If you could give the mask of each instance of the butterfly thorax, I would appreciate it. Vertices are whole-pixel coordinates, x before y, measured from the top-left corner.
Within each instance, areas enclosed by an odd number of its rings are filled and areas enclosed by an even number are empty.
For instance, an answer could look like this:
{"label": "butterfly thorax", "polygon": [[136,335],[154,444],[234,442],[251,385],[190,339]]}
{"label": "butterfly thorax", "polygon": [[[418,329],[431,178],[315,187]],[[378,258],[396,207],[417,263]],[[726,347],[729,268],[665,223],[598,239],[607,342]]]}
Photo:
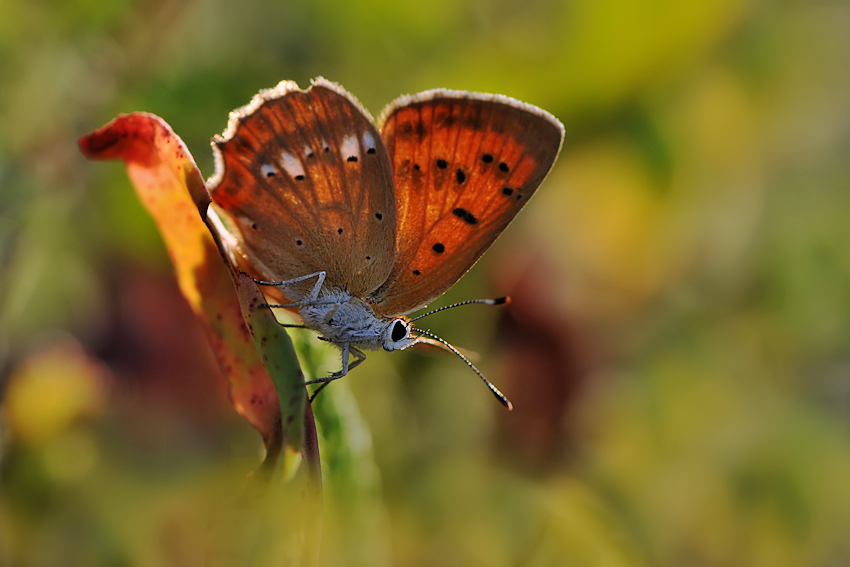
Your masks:
{"label": "butterfly thorax", "polygon": [[317,301],[300,309],[300,314],[305,325],[317,331],[324,339],[339,345],[347,343],[360,348],[373,350],[382,347],[387,350],[402,350],[416,341],[410,336],[408,323],[402,318],[385,318],[377,316],[370,305],[363,300],[343,290],[334,290],[321,295]]}

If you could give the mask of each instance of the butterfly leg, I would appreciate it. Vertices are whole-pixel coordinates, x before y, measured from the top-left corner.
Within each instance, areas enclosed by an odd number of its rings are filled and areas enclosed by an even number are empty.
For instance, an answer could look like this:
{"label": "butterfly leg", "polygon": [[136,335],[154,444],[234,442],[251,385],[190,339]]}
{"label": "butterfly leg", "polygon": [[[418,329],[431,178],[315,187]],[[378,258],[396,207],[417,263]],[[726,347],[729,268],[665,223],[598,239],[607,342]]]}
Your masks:
{"label": "butterfly leg", "polygon": [[[330,376],[309,381],[304,384],[321,384],[310,396],[311,403],[318,394],[321,391],[331,382],[344,376],[347,375],[348,371],[354,368],[360,364],[366,359],[366,355],[360,350],[350,345],[350,343],[344,343],[342,347],[343,355],[342,360],[343,364],[343,368]],[[349,365],[349,353],[356,358]]]}
{"label": "butterfly leg", "polygon": [[[330,323],[333,317],[337,312],[341,306],[342,305],[338,303],[334,305],[334,306],[330,311],[326,317],[325,316],[324,322],[326,325]],[[348,347],[348,343],[345,343],[345,347]]]}
{"label": "butterfly leg", "polygon": [[349,364],[348,369],[349,371],[354,368],[361,364],[366,359],[366,355],[360,350],[355,347],[351,346],[349,349],[351,354],[355,356],[356,360]]}
{"label": "butterfly leg", "polygon": [[264,285],[278,287],[286,287],[314,277],[318,278],[307,299],[291,304],[275,305],[270,305],[270,307],[294,307],[308,304],[315,303],[318,298],[321,289],[326,277],[326,271],[321,271],[309,274],[288,280],[278,281],[265,281],[254,279],[255,283],[259,285]]}

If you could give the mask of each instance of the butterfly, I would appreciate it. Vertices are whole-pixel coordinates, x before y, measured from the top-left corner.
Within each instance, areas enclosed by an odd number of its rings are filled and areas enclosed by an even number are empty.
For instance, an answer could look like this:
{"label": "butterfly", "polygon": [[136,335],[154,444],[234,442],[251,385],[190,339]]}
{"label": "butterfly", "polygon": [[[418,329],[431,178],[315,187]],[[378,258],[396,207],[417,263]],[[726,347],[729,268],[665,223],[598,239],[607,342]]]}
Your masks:
{"label": "butterfly", "polygon": [[[399,98],[385,109],[377,125],[357,100],[337,84],[318,77],[305,91],[289,80],[256,95],[248,105],[231,112],[226,130],[212,142],[217,169],[208,182],[214,206],[237,236],[235,263],[262,284],[276,288],[282,307],[296,308],[305,326],[342,349],[342,370],[310,382],[326,384],[343,376],[367,358],[362,350],[401,350],[417,343],[437,344],[454,352],[470,366],[508,409],[511,402],[454,346],[429,332],[414,327],[408,315],[439,297],[470,269],[519,212],[549,172],[562,146],[564,126],[548,112],[505,96],[439,89]],[[505,303],[505,298],[461,303]]]}

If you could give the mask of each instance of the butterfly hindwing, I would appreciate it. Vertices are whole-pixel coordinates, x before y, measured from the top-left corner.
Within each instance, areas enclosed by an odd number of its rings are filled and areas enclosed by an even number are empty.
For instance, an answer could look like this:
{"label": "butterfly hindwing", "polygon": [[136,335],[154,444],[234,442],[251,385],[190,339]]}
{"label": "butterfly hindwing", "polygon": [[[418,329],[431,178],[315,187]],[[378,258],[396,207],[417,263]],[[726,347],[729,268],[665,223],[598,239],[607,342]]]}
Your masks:
{"label": "butterfly hindwing", "polygon": [[398,225],[394,265],[388,279],[372,297],[375,312],[384,316],[400,315],[420,308],[445,292],[473,265],[506,227],[535,191],[550,169],[560,149],[564,132],[560,121],[540,109],[500,95],[484,95],[455,91],[435,90],[399,99],[384,111],[381,129],[394,171]]}
{"label": "butterfly hindwing", "polygon": [[[390,273],[394,255],[396,214],[391,167],[386,149],[369,115],[352,96],[333,83],[318,78],[305,92],[289,81],[256,95],[251,104],[232,113],[227,131],[213,142],[217,153],[217,173],[209,182],[213,200],[237,224],[242,238],[240,245],[256,278],[286,280],[325,270],[327,284],[361,296],[377,288]],[[315,285],[315,279],[289,289],[290,299],[300,299]]]}

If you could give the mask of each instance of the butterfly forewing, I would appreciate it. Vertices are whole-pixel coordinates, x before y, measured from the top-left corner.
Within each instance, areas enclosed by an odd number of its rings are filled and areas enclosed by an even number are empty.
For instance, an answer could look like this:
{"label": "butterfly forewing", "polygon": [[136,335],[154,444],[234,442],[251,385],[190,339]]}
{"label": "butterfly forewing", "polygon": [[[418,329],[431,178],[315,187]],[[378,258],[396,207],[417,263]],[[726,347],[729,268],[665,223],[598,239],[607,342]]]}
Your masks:
{"label": "butterfly forewing", "polygon": [[394,265],[388,279],[371,298],[377,313],[386,316],[408,313],[428,303],[446,291],[474,264],[516,215],[546,176],[559,152],[564,132],[561,123],[544,111],[502,96],[438,90],[400,99],[385,111],[382,121],[382,133],[394,170],[398,229]]}
{"label": "butterfly forewing", "polygon": [[[217,173],[209,182],[214,203],[227,212],[239,228],[242,238],[241,246],[247,257],[246,267],[256,278],[286,280],[325,270],[328,284],[361,296],[375,290],[386,279],[392,267],[395,243],[396,215],[391,166],[386,149],[370,117],[350,95],[333,83],[319,79],[305,92],[289,81],[261,93],[247,106],[233,113],[226,133],[214,143],[218,153]],[[283,291],[293,300],[302,299],[316,282],[312,280]]]}

